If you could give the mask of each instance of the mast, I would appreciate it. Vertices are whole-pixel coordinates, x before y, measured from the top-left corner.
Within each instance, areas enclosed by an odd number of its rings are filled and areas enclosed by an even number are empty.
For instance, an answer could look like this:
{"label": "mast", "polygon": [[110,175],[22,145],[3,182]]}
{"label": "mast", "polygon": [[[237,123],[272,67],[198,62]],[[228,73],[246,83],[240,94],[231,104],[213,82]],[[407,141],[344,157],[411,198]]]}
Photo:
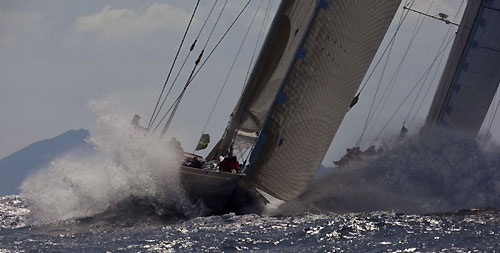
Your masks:
{"label": "mast", "polygon": [[498,40],[500,33],[500,0],[469,0],[466,8],[446,65],[433,100],[426,122],[426,127],[443,126],[472,135],[477,135],[500,82],[500,44]]}

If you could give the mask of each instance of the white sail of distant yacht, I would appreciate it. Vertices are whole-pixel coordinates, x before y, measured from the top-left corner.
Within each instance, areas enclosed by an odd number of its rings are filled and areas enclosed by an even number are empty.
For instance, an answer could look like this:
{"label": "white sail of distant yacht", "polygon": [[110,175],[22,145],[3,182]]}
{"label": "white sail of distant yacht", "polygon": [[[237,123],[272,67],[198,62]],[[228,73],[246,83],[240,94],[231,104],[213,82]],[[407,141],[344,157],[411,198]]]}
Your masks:
{"label": "white sail of distant yacht", "polygon": [[437,125],[446,127],[472,135],[477,135],[500,83],[500,0],[469,0],[446,65],[428,115],[426,125],[430,127]]}

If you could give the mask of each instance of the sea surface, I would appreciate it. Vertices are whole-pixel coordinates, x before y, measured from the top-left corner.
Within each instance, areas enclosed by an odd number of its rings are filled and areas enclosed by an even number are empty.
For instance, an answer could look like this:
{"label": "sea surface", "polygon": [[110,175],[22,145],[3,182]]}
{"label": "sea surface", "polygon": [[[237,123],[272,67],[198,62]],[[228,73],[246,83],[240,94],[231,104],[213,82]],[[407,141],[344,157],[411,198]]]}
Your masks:
{"label": "sea surface", "polygon": [[121,214],[111,216],[68,220],[48,224],[28,225],[27,218],[30,212],[22,198],[17,195],[0,197],[0,252],[103,252],[107,251],[142,252],[182,251],[208,252],[260,250],[310,252],[500,252],[500,211],[491,209],[479,210],[464,210],[439,214],[411,215],[385,211],[355,213],[309,212],[291,215],[231,215],[186,218],[174,217],[154,217],[146,214],[133,216]]}
{"label": "sea surface", "polygon": [[179,178],[178,168],[182,157],[182,149],[176,141],[165,142],[130,130],[128,117],[117,117],[105,102],[93,105],[100,116],[97,122],[101,130],[89,140],[95,148],[94,154],[69,153],[55,159],[46,167],[30,175],[20,187],[21,195],[0,196],[0,252],[97,252],[114,251],[137,252],[190,251],[199,252],[244,251],[349,252],[500,252],[500,147],[496,145],[486,146],[475,139],[448,131],[431,132],[384,145],[384,151],[373,160],[359,162],[320,173],[301,196],[291,201],[270,206],[258,214],[207,216],[203,208],[188,201]]}

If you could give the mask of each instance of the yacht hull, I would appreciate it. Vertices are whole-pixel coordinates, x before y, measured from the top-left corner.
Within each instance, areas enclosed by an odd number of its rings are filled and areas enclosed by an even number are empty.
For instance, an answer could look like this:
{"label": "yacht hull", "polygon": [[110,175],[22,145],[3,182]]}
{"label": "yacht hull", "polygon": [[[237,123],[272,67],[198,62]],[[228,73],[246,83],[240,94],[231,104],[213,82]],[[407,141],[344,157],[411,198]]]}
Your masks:
{"label": "yacht hull", "polygon": [[238,200],[234,198],[239,198],[236,193],[242,190],[241,189],[245,175],[232,173],[220,172],[189,167],[181,166],[180,169],[182,185],[190,201],[195,204],[200,204],[200,200],[203,207],[210,209],[210,213],[215,214],[225,213],[233,211],[234,202]]}

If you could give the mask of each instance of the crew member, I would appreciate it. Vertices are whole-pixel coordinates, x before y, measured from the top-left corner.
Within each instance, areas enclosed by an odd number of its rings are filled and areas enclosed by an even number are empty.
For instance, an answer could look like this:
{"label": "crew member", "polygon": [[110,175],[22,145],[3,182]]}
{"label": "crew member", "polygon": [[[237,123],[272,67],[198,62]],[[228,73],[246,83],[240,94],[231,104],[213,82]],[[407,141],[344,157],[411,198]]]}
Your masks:
{"label": "crew member", "polygon": [[234,173],[238,172],[240,168],[240,164],[237,160],[237,157],[235,156],[231,156],[233,157],[225,157],[223,161],[219,163],[219,170],[225,172],[230,172]]}
{"label": "crew member", "polygon": [[139,120],[142,118],[137,114],[135,114],[131,122],[130,123],[134,128],[135,129],[139,131],[144,131],[144,132],[148,130],[148,129],[141,126],[140,127]]}

